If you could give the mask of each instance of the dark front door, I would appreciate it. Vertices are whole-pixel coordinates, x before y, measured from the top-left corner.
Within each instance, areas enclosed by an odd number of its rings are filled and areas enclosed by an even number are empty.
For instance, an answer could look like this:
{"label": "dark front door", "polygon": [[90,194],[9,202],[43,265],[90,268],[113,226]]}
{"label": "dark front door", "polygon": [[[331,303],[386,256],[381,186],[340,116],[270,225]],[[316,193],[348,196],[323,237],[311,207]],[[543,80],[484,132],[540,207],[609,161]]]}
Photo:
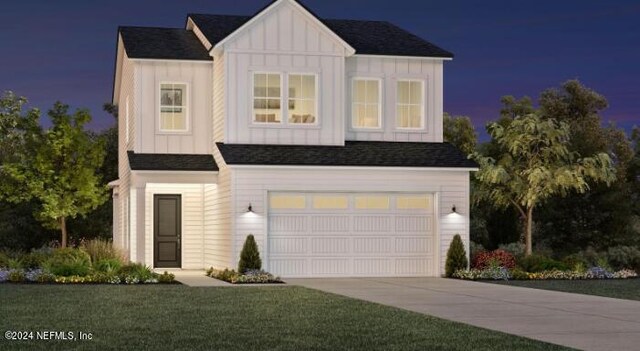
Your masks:
{"label": "dark front door", "polygon": [[181,268],[181,195],[154,195],[154,267],[161,268]]}

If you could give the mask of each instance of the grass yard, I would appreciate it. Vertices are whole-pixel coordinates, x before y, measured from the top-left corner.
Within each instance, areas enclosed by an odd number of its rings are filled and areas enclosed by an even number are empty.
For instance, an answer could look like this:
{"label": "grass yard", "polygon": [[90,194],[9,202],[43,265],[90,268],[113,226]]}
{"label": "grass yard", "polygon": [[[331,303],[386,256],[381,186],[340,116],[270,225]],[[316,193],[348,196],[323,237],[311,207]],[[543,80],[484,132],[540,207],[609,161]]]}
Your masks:
{"label": "grass yard", "polygon": [[93,341],[10,341],[0,336],[0,349],[82,349],[245,350],[520,350],[566,350],[558,346],[465,325],[410,312],[299,287],[191,288],[179,285],[130,286],[89,285],[81,286],[0,284],[0,331],[67,331],[92,333]]}
{"label": "grass yard", "polygon": [[493,283],[540,289],[561,291],[566,292],[593,295],[623,299],[636,300],[640,300],[640,279],[634,279],[606,280],[543,280],[521,281],[490,281]]}

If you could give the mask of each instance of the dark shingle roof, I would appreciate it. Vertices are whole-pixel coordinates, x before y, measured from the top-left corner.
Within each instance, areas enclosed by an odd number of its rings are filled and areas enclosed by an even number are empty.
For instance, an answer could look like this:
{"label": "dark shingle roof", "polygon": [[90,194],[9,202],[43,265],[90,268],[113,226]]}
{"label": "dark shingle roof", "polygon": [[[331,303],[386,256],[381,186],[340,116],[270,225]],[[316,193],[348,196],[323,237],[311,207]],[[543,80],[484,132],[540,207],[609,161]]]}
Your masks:
{"label": "dark shingle roof", "polygon": [[[380,21],[318,19],[356,50],[356,54],[384,55],[397,56],[416,56],[452,58],[453,54],[427,41],[388,22]],[[252,18],[252,16],[218,15],[196,14],[187,15],[193,20],[209,41],[214,46]]]}
{"label": "dark shingle roof", "polygon": [[121,34],[126,52],[130,58],[149,59],[169,59],[192,60],[204,60],[208,61],[212,60],[208,52],[193,32],[185,29],[141,27],[119,27],[119,33]]}
{"label": "dark shingle roof", "polygon": [[216,143],[226,163],[232,165],[289,165],[312,166],[358,166],[381,167],[421,167],[474,168],[479,166],[473,161],[468,159],[459,149],[448,143],[385,142],[369,141],[347,141],[344,146],[273,145],[243,144],[230,144]]}
{"label": "dark shingle roof", "polygon": [[218,171],[218,167],[212,155],[210,154],[153,154],[135,153],[132,151],[128,151],[128,157],[131,170],[175,171]]}

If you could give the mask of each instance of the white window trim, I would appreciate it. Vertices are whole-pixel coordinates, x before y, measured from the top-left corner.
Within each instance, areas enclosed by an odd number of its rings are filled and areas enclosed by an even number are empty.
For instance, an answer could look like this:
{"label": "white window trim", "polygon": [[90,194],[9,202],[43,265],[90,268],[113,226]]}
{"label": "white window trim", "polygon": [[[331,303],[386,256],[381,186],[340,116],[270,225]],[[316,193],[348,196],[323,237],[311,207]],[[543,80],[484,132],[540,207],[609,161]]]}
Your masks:
{"label": "white window trim", "polygon": [[[158,113],[157,111],[158,132],[162,134],[189,134],[191,125],[190,120],[190,83],[183,81],[160,81],[158,85],[157,92],[157,102],[156,106]],[[185,93],[186,97],[184,97],[185,119],[185,129],[181,130],[166,129],[162,129],[161,124],[161,113],[162,108],[161,101],[161,93],[162,85],[185,85]]]}
{"label": "white window trim", "polygon": [[[382,112],[384,107],[383,100],[383,91],[384,87],[383,83],[383,79],[378,77],[354,76],[351,80],[351,97],[350,101],[351,129],[358,131],[377,131],[383,129],[383,125]],[[355,82],[358,80],[373,80],[378,81],[379,87],[379,96],[378,123],[378,127],[359,127],[355,125],[354,103],[355,93],[354,95],[355,86]]]}
{"label": "white window trim", "polygon": [[[320,108],[319,75],[317,72],[299,71],[276,71],[252,70],[250,73],[250,89],[251,89],[249,102],[250,122],[250,127],[279,128],[317,128],[320,124],[320,118],[319,114]],[[280,77],[281,92],[280,101],[281,122],[277,123],[259,122],[255,121],[254,104],[255,74],[278,74]],[[306,75],[315,77],[315,123],[289,123],[289,110],[288,106],[289,98],[289,88],[288,79],[290,75]]]}
{"label": "white window trim", "polygon": [[[290,72],[286,72],[286,99],[285,97],[286,105],[285,118],[282,119],[285,120],[285,125],[293,126],[298,127],[314,127],[319,125],[319,108],[320,102],[319,95],[319,77],[317,73],[313,72],[303,72],[294,71]],[[315,119],[314,123],[289,123],[289,98],[290,100],[289,91],[289,75],[314,76],[315,91],[315,95],[314,99],[315,103],[315,108],[314,113]]]}
{"label": "white window trim", "polygon": [[[425,122],[426,110],[426,105],[425,101],[427,97],[426,98],[425,87],[426,87],[425,80],[421,79],[401,78],[396,80],[395,85],[395,111],[394,115],[395,119],[395,129],[403,131],[421,131],[425,129],[426,121]],[[398,82],[418,82],[421,84],[421,88],[422,92],[421,96],[420,113],[421,111],[420,127],[404,127],[398,126],[398,117],[397,108],[399,104]]]}
{"label": "white window trim", "polygon": [[[285,117],[283,109],[284,95],[283,90],[285,89],[284,84],[283,72],[271,71],[251,71],[250,100],[251,125],[262,126],[280,126],[284,124]],[[255,74],[275,74],[279,75],[280,81],[280,110],[281,116],[280,122],[276,123],[263,122],[259,122],[255,120],[255,110],[254,106],[255,100]]]}

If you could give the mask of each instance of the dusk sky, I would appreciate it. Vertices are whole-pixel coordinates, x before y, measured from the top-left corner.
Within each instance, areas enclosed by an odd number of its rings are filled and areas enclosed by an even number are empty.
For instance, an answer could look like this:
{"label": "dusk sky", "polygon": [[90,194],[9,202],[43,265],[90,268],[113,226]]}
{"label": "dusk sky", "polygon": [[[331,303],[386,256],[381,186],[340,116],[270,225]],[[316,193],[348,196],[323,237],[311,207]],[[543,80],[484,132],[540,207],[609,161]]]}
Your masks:
{"label": "dusk sky", "polygon": [[[305,4],[322,17],[380,20],[387,20],[424,38],[454,53],[456,58],[445,65],[445,112],[470,116],[480,132],[486,123],[498,116],[501,95],[537,96],[543,89],[556,86],[569,79],[576,78],[607,97],[610,107],[603,114],[605,121],[611,120],[628,130],[634,125],[640,125],[640,1],[589,1],[581,0],[491,1],[342,0],[338,1],[304,0]],[[94,117],[91,127],[98,130],[109,126],[115,121],[101,110],[101,105],[111,99],[117,25],[184,27],[186,13],[252,14],[270,0],[111,0],[107,1],[23,0],[4,3],[0,14],[0,91],[11,90],[29,98],[32,105],[46,110],[57,100],[79,107],[90,108]]]}

